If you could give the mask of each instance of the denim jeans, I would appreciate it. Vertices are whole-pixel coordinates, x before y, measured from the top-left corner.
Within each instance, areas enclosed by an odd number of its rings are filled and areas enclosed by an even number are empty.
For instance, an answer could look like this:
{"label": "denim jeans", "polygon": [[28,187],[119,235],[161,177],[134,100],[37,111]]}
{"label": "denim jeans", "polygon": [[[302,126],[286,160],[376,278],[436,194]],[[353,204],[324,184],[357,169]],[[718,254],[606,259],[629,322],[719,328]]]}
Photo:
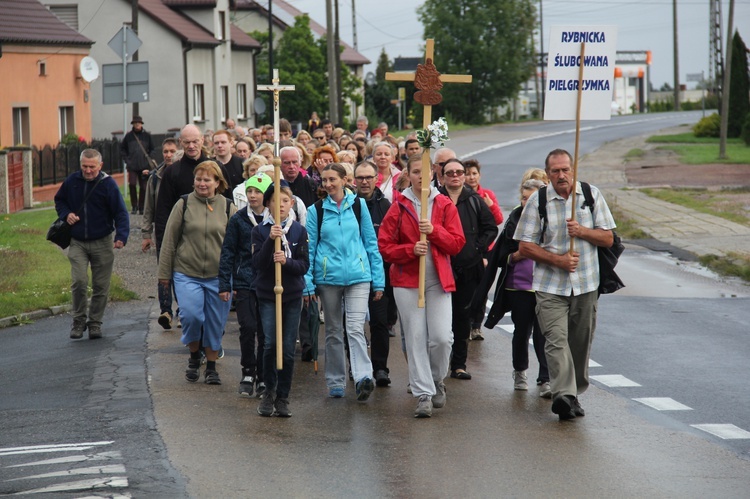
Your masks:
{"label": "denim jeans", "polygon": [[218,290],[218,277],[208,278],[194,278],[178,272],[173,272],[173,281],[181,304],[180,311],[180,318],[182,325],[182,343],[186,345],[193,342],[202,340],[202,346],[217,351],[221,349],[223,333],[232,301],[223,302],[219,297]]}
{"label": "denim jeans", "polygon": [[[365,318],[368,308],[368,300],[370,292],[370,282],[344,286],[322,285],[318,289],[325,315],[326,382],[329,389],[336,387],[345,388],[347,375],[344,336],[343,315],[346,314],[346,332],[348,339],[350,351],[350,363],[354,380],[359,381],[364,378],[372,378],[372,364],[367,353],[367,347],[364,331]],[[345,306],[342,311],[342,298]]]}
{"label": "denim jeans", "polygon": [[265,338],[263,357],[263,379],[266,385],[266,391],[271,394],[275,393],[277,398],[289,398],[294,368],[294,356],[302,306],[302,299],[301,298],[282,303],[282,369],[277,371],[276,358],[276,310],[275,301],[259,299],[258,302],[262,327]]}
{"label": "denim jeans", "polygon": [[236,296],[236,312],[239,325],[239,339],[240,343],[242,372],[243,376],[256,376],[258,381],[263,381],[263,356],[265,339],[261,325],[258,307],[258,301],[255,292],[247,289],[238,289]]}

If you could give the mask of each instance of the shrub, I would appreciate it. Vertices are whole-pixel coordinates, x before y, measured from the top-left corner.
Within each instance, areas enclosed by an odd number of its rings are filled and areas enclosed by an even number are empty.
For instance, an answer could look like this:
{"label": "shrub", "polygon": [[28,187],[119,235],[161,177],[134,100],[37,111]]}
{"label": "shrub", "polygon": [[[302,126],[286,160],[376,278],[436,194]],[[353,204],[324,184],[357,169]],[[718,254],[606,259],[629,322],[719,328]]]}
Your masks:
{"label": "shrub", "polygon": [[79,136],[75,133],[71,132],[62,137],[61,142],[62,145],[69,146],[78,144],[79,140],[80,140]]}
{"label": "shrub", "polygon": [[718,113],[714,113],[709,116],[703,118],[693,126],[693,132],[696,137],[719,137],[720,133],[720,117]]}

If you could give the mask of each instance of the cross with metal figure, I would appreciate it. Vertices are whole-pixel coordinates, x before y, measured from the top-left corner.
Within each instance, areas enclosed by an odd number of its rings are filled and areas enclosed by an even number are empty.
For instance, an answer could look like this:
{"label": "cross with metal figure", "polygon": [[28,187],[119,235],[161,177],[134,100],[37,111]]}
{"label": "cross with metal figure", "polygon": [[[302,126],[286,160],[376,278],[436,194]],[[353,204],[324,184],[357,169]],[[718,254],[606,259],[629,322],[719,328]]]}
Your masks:
{"label": "cross with metal figure", "polygon": [[[282,334],[282,297],[283,289],[282,285],[281,262],[275,262],[275,282],[274,291],[275,295],[276,329],[276,353],[277,369],[281,370],[283,367],[283,362],[282,347],[283,343]],[[295,85],[279,85],[279,80],[278,69],[273,69],[272,85],[258,85],[256,90],[263,91],[273,91],[274,132],[274,156],[279,157],[279,93],[282,91],[295,91]],[[279,225],[283,222],[280,218],[280,204],[279,200],[280,190],[280,179],[281,177],[280,166],[278,162],[274,162],[274,210],[273,215],[275,224]],[[281,238],[274,239],[274,248],[276,253],[281,250]]]}
{"label": "cross with metal figure", "polygon": [[[472,75],[443,75],[438,72],[433,62],[434,54],[434,39],[426,39],[425,64],[419,64],[415,73],[402,73],[388,72],[385,76],[386,80],[395,81],[413,81],[418,91],[414,94],[414,99],[423,105],[424,112],[423,117],[423,128],[427,129],[432,120],[432,106],[439,104],[443,99],[439,91],[445,83],[471,83]],[[428,215],[427,211],[430,188],[430,179],[431,166],[429,148],[424,148],[422,159],[421,219],[427,219]],[[419,284],[418,307],[424,308],[425,304],[424,300],[426,260],[425,255],[420,255],[419,260]],[[420,234],[420,241],[426,241],[426,234]]]}

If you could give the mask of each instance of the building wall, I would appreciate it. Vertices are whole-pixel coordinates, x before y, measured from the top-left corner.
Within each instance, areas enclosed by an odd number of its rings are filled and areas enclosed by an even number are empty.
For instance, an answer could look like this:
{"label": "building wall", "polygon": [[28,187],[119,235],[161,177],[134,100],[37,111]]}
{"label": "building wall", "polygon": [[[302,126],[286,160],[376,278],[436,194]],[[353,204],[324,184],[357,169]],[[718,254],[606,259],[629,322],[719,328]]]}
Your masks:
{"label": "building wall", "polygon": [[[13,141],[13,126],[12,111],[14,107],[28,107],[30,138],[26,145],[42,146],[46,144],[57,145],[60,140],[59,106],[70,106],[74,107],[74,131],[88,140],[92,135],[91,110],[91,96],[89,92],[87,97],[88,84],[80,78],[79,63],[89,52],[88,48],[62,49],[58,47],[16,46],[5,44],[3,48],[3,56],[0,60],[0,106],[0,147],[14,146]],[[40,76],[39,60],[45,61],[46,76]]]}

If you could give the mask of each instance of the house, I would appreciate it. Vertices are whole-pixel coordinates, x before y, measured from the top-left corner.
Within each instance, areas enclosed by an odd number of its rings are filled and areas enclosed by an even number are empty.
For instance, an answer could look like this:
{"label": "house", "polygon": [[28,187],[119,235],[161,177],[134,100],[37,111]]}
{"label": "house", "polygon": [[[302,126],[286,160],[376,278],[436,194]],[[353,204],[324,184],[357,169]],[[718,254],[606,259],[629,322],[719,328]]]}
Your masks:
{"label": "house", "polygon": [[[240,0],[234,0],[233,22],[245,32],[260,31],[268,32],[268,1]],[[345,42],[340,41],[343,48],[341,56],[341,63],[347,66],[352,73],[363,83],[360,89],[363,104],[358,107],[351,100],[348,104],[350,114],[347,118],[351,123],[355,122],[358,116],[365,114],[364,103],[364,66],[372,62]],[[286,28],[294,25],[295,18],[304,14],[304,13],[286,1],[280,0],[273,0],[271,9],[274,40],[278,40]],[[310,27],[313,34],[322,38],[326,36],[326,29],[310,17]]]}
{"label": "house", "polygon": [[[255,126],[255,117],[251,107],[255,97],[255,56],[260,49],[259,43],[230,22],[230,0],[138,0],[138,38],[143,42],[136,54],[139,61],[147,61],[149,65],[149,84],[148,101],[139,103],[138,114],[142,116],[147,130],[160,133],[192,123],[204,129],[221,129],[230,116],[241,126]],[[108,0],[102,9],[81,0],[42,0],[49,9],[81,34],[96,42],[90,54],[101,65],[122,63],[121,58],[107,44],[126,23],[131,23],[131,0]],[[130,124],[132,110],[129,104],[124,118],[123,105],[103,105],[103,85],[101,77],[90,84],[93,136],[104,139],[122,130],[124,122]]]}
{"label": "house", "polygon": [[0,147],[57,144],[66,133],[75,133],[86,138],[91,137],[91,96],[87,84],[81,77],[79,67],[82,59],[89,55],[93,41],[69,27],[52,14],[37,0],[0,0],[0,98]]}

